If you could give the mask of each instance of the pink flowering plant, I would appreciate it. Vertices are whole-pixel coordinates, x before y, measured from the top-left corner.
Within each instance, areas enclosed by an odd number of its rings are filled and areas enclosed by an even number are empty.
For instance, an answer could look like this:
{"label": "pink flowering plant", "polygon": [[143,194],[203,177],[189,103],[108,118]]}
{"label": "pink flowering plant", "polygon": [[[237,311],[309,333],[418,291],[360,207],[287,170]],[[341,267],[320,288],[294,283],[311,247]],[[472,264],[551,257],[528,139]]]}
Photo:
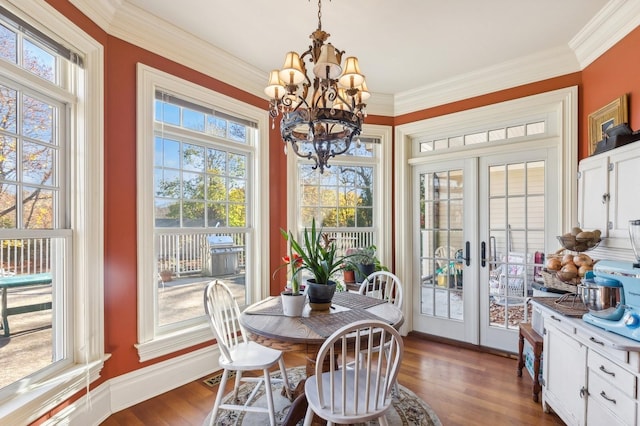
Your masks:
{"label": "pink flowering plant", "polygon": [[286,232],[282,230],[280,231],[288,242],[288,254],[282,258],[284,263],[282,266],[290,266],[291,282],[291,289],[292,295],[299,295],[300,288],[299,277],[299,273],[301,268],[303,264],[303,258],[299,254],[294,252],[292,246],[293,236],[291,232]]}

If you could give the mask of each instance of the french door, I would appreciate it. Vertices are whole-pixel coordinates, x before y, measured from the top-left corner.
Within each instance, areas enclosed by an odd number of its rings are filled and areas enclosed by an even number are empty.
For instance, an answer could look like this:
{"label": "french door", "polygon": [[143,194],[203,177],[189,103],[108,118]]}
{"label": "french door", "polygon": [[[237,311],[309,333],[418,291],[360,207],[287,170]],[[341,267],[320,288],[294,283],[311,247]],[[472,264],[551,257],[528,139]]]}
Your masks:
{"label": "french door", "polygon": [[547,241],[546,225],[550,218],[558,215],[556,162],[551,160],[552,150],[535,149],[524,151],[436,162],[413,166],[414,201],[414,249],[415,256],[414,291],[413,324],[415,330],[456,340],[513,352],[517,351],[517,331],[519,322],[528,320],[526,298],[531,295]]}
{"label": "french door", "polygon": [[479,287],[470,283],[478,282],[477,251],[477,224],[477,215],[469,214],[478,210],[477,192],[474,188],[477,172],[477,159],[471,158],[415,166],[413,171],[414,229],[414,252],[418,258],[417,265],[417,294],[414,288],[413,325],[415,330],[470,343],[478,343],[478,330],[477,326]]}

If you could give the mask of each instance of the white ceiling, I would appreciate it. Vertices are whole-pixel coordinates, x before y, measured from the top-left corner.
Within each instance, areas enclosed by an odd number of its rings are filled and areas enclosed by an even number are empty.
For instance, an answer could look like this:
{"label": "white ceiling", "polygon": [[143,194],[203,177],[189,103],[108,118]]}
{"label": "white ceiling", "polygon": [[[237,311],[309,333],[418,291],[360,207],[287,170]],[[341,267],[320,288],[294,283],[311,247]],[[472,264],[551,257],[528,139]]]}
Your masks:
{"label": "white ceiling", "polygon": [[[358,57],[370,90],[375,93],[396,94],[431,85],[480,70],[510,63],[532,55],[565,55],[575,62],[576,71],[580,66],[569,43],[609,1],[607,0],[324,0],[322,4],[322,28],[331,34],[330,41],[338,48]],[[114,0],[110,3],[138,7],[254,66],[266,76],[269,70],[281,67],[286,52],[292,50],[302,53],[309,45],[309,35],[317,26],[317,2],[313,0],[240,0],[236,1],[196,0],[163,1],[153,0]]]}

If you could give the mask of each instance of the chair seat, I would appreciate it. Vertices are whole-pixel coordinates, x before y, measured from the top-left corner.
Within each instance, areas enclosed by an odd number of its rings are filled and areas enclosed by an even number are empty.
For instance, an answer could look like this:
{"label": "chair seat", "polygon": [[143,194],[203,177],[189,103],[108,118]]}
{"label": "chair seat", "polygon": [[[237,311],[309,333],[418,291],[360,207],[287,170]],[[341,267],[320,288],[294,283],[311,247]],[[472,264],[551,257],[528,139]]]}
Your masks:
{"label": "chair seat", "polygon": [[263,346],[253,341],[248,341],[239,344],[230,350],[230,354],[233,361],[228,363],[221,354],[219,360],[220,366],[226,369],[239,370],[247,371],[248,370],[258,370],[272,367],[282,356],[282,352],[268,347]]}
{"label": "chair seat", "polygon": [[[350,369],[333,371],[335,384],[341,383],[342,374],[346,374],[347,392],[345,415],[342,415],[342,389],[340,384],[333,388],[335,409],[332,414],[330,402],[332,385],[330,381],[332,372],[322,373],[324,400],[326,408],[321,407],[319,396],[316,391],[318,376],[314,375],[308,378],[305,383],[305,392],[309,405],[315,413],[326,420],[336,423],[352,423],[352,420],[362,422],[379,418],[391,407],[391,396],[383,401],[384,386],[380,386],[377,396],[372,388],[369,398],[369,410],[365,410],[367,373],[364,369],[357,371]],[[354,393],[356,373],[359,377],[358,380],[357,403],[358,412],[356,412]],[[378,408],[374,410],[376,398],[381,402]],[[368,411],[366,416],[362,416],[364,411]],[[371,372],[372,378],[376,372]]]}

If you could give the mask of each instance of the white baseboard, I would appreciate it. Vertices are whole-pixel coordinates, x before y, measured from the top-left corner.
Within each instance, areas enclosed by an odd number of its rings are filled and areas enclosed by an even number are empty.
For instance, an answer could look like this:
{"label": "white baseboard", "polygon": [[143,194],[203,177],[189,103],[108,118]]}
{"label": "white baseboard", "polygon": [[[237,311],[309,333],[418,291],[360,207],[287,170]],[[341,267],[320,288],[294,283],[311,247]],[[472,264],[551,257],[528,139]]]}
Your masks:
{"label": "white baseboard", "polygon": [[76,425],[80,426],[93,425],[98,425],[112,414],[171,390],[204,377],[220,369],[218,363],[219,351],[217,345],[205,348],[119,376],[109,380],[92,390],[88,396],[83,396],[45,422],[44,425]]}

